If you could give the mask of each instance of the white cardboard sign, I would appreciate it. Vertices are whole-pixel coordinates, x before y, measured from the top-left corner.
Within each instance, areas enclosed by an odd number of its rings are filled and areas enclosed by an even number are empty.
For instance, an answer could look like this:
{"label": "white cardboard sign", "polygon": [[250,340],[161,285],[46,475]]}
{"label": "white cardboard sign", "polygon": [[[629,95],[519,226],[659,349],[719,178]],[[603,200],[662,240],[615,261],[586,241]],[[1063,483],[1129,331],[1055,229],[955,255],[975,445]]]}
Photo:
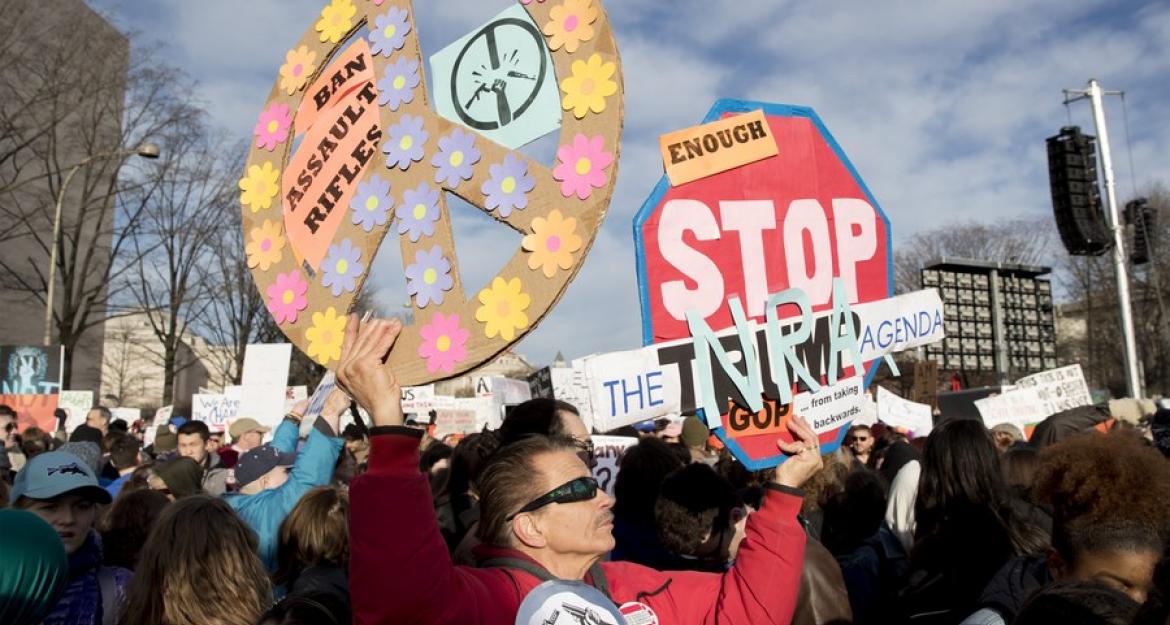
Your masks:
{"label": "white cardboard sign", "polygon": [[923,437],[929,435],[933,426],[932,410],[931,406],[910,401],[903,398],[881,386],[877,386],[877,416],[878,420],[890,426],[906,428],[916,437]]}
{"label": "white cardboard sign", "polygon": [[241,379],[241,386],[287,386],[292,350],[292,345],[288,343],[276,344],[250,344],[246,348]]}
{"label": "white cardboard sign", "polygon": [[601,488],[611,496],[615,495],[613,489],[619,470],[621,460],[627,450],[638,443],[638,438],[634,437],[596,435],[591,437],[594,447],[596,464],[592,469],[593,476],[598,482]]}
{"label": "white cardboard sign", "polygon": [[88,412],[93,406],[94,395],[93,391],[61,391],[58,396],[58,407],[66,411],[65,431],[71,433],[78,426],[85,423]]}

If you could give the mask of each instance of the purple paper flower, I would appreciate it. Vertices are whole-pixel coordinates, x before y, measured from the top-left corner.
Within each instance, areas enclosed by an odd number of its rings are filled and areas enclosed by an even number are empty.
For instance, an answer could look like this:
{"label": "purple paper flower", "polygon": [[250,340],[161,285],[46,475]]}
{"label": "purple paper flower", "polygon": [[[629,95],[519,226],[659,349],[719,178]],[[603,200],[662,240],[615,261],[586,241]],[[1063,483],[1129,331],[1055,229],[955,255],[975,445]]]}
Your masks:
{"label": "purple paper flower", "polygon": [[458,185],[461,180],[469,180],[473,174],[472,165],[480,160],[480,152],[474,147],[474,135],[466,132],[459,128],[454,128],[450,135],[439,138],[439,151],[431,158],[431,164],[438,169],[435,176],[435,183],[446,183],[453,187]]}
{"label": "purple paper flower", "polygon": [[423,127],[423,118],[404,114],[398,123],[389,127],[387,140],[382,146],[382,150],[387,156],[387,167],[391,168],[395,166],[404,171],[414,162],[421,161],[424,156],[423,147],[429,136]]}
{"label": "purple paper flower", "polygon": [[399,235],[408,234],[412,242],[416,242],[423,236],[431,236],[434,232],[434,225],[440,216],[439,205],[439,191],[430,187],[427,183],[422,182],[417,189],[405,191],[402,204],[397,207],[396,214],[399,221],[398,228]]}
{"label": "purple paper flower", "polygon": [[391,111],[397,111],[401,104],[412,102],[414,94],[412,90],[420,84],[419,65],[417,60],[400,57],[386,68],[383,78],[377,82],[379,104],[388,106]]}
{"label": "purple paper flower", "polygon": [[535,187],[535,179],[529,175],[526,161],[509,153],[502,164],[494,164],[489,167],[490,177],[481,187],[481,191],[486,196],[485,209],[498,209],[500,217],[508,217],[513,210],[524,210],[528,204],[527,194]]}
{"label": "purple paper flower", "polygon": [[430,251],[422,250],[416,251],[415,262],[406,268],[407,288],[409,294],[415,296],[417,306],[421,308],[425,307],[432,302],[437,305],[443,305],[444,291],[450,290],[453,286],[453,279],[450,275],[451,265],[449,261],[442,256],[442,248],[436,244]]}
{"label": "purple paper flower", "polygon": [[361,249],[353,246],[352,242],[348,239],[342,239],[340,243],[330,246],[320,268],[322,275],[322,285],[331,289],[333,296],[339,296],[343,291],[352,292],[356,289],[357,279],[364,270],[364,265],[360,263]]}
{"label": "purple paper flower", "polygon": [[411,28],[406,11],[397,7],[391,7],[387,13],[375,17],[375,27],[370,29],[369,39],[371,43],[371,54],[379,54],[388,57],[395,51],[403,47],[406,35],[410,32]]}
{"label": "purple paper flower", "polygon": [[366,232],[370,232],[377,226],[383,225],[387,222],[393,203],[390,193],[391,187],[390,182],[374,174],[365,181],[359,182],[357,192],[351,200],[349,205],[352,211],[351,218],[352,223],[359,226]]}

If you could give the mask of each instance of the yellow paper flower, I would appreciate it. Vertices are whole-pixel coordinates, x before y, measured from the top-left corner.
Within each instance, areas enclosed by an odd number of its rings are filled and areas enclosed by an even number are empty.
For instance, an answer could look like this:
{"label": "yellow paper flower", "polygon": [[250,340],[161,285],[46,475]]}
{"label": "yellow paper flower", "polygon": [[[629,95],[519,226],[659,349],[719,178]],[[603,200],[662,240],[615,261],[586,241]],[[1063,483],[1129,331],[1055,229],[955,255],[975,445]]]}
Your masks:
{"label": "yellow paper flower", "polygon": [[327,365],[331,361],[340,359],[342,345],[347,320],[345,315],[338,315],[335,308],[331,306],[326,309],[324,313],[317,312],[312,315],[312,326],[305,331],[305,336],[309,343],[306,354],[322,365]]}
{"label": "yellow paper flower", "polygon": [[567,270],[574,265],[573,253],[582,248],[582,241],[575,231],[577,223],[576,218],[564,218],[560,210],[553,210],[546,219],[538,217],[532,220],[533,234],[526,235],[522,241],[522,247],[531,252],[528,258],[528,266],[534,270],[541,269],[546,277],[553,278],[558,268]]}
{"label": "yellow paper flower", "polygon": [[286,61],[279,70],[280,80],[280,86],[288,95],[292,95],[303,86],[316,69],[316,53],[309,50],[307,46],[301,46],[296,49],[288,51],[286,55]]}
{"label": "yellow paper flower", "polygon": [[246,247],[247,262],[249,267],[257,267],[262,271],[266,271],[274,264],[280,261],[285,242],[280,221],[265,220],[262,224],[250,232],[250,240]]}
{"label": "yellow paper flower", "polygon": [[485,335],[490,338],[500,335],[503,340],[512,341],[515,337],[515,331],[527,328],[529,324],[528,316],[524,311],[528,308],[531,302],[530,296],[522,290],[522,283],[518,277],[507,281],[497,276],[493,280],[491,286],[480,291],[478,298],[482,304],[476,311],[476,319],[485,324]]}
{"label": "yellow paper flower", "polygon": [[561,82],[561,88],[565,93],[562,104],[564,111],[572,110],[575,117],[581,120],[590,110],[596,113],[604,112],[606,104],[605,98],[616,93],[618,88],[617,83],[610,79],[617,69],[614,62],[603,63],[601,55],[594,53],[589,58],[587,62],[579,60],[573,62],[571,68],[572,75]]}
{"label": "yellow paper flower", "polygon": [[590,40],[594,35],[592,24],[598,17],[599,13],[597,8],[593,5],[592,0],[566,0],[563,4],[553,7],[550,11],[550,20],[543,28],[544,35],[550,37],[548,47],[552,50],[558,50],[563,46],[567,52],[572,53],[577,50],[581,42]]}
{"label": "yellow paper flower", "polygon": [[352,19],[356,13],[356,9],[351,0],[333,0],[321,11],[321,18],[315,25],[315,29],[320,32],[320,42],[329,41],[333,43],[339,42],[345,34],[349,32],[353,24]]}
{"label": "yellow paper flower", "polygon": [[273,198],[277,195],[279,188],[277,182],[280,173],[269,162],[265,162],[260,166],[254,165],[249,167],[247,175],[238,183],[242,192],[240,197],[241,203],[250,208],[253,213],[263,209],[269,209],[272,205]]}

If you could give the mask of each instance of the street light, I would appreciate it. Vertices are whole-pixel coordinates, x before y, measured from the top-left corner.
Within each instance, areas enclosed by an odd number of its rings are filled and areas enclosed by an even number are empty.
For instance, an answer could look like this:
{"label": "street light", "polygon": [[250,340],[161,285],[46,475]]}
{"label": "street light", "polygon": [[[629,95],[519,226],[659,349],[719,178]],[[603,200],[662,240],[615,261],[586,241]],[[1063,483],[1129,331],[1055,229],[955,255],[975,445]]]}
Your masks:
{"label": "street light", "polygon": [[66,175],[58,192],[56,201],[47,290],[44,328],[43,345],[48,347],[51,343],[53,308],[57,252],[59,246],[61,214],[66,190],[75,174],[84,166],[97,159],[110,158],[132,155],[136,154],[146,159],[155,159],[159,157],[161,151],[155,143],[145,142],[134,148],[115,150],[91,155],[73,166]]}

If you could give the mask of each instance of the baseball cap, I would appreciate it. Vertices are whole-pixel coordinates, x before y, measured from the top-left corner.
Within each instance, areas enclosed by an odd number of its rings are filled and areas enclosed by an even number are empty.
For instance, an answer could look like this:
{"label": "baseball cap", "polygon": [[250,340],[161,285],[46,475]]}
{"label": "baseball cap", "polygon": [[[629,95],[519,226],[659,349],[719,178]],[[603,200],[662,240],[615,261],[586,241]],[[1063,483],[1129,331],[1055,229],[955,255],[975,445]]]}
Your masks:
{"label": "baseball cap", "polygon": [[281,452],[270,444],[264,444],[248,451],[241,455],[235,469],[235,477],[237,484],[241,487],[263,476],[275,468],[292,466],[296,458],[296,453],[289,453]]}
{"label": "baseball cap", "polygon": [[244,434],[251,431],[259,431],[263,433],[271,432],[271,428],[262,425],[254,419],[245,417],[235,420],[229,427],[229,433],[232,438],[239,438]]}
{"label": "baseball cap", "polygon": [[96,476],[83,460],[71,453],[59,451],[41,453],[31,459],[16,476],[10,494],[10,503],[14,504],[22,496],[40,500],[51,499],[60,495],[73,492],[84,495],[96,503],[107,504],[111,503],[111,496],[106,490],[100,487]]}

